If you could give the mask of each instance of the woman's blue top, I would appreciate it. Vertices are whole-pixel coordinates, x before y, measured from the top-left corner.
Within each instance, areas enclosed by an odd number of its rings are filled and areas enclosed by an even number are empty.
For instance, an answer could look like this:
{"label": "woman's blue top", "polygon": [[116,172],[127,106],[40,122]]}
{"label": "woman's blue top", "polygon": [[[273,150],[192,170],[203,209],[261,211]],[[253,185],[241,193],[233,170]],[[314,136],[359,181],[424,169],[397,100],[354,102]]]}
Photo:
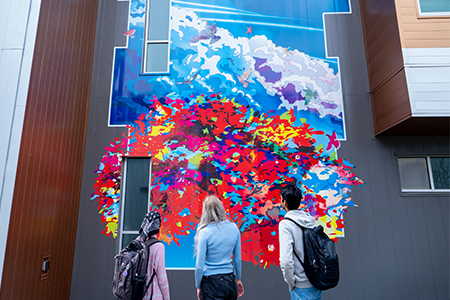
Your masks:
{"label": "woman's blue top", "polygon": [[234,264],[235,274],[237,279],[241,279],[241,253],[240,232],[235,224],[227,220],[219,223],[211,223],[202,229],[198,234],[197,258],[195,272],[196,287],[200,289],[201,280],[203,276],[208,276],[212,275],[233,273],[233,267],[232,260]]}

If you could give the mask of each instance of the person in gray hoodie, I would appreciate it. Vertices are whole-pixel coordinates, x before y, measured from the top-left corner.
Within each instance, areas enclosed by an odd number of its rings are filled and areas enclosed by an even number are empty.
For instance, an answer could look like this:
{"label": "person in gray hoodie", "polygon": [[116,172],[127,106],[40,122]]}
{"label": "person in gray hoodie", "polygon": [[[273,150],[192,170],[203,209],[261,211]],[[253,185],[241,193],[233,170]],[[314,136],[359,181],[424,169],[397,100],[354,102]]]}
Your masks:
{"label": "person in gray hoodie", "polygon": [[[279,223],[280,266],[285,282],[289,285],[290,289],[291,300],[320,300],[322,295],[322,291],[315,289],[308,279],[300,262],[294,255],[294,249],[302,261],[304,260],[304,252],[302,230],[294,223],[286,220]],[[282,199],[281,201],[282,207],[286,212],[285,217],[289,217],[301,225],[307,228],[315,228],[315,219],[306,211],[299,209],[302,198],[302,194],[299,188],[294,185],[288,185],[282,189],[281,194]]]}

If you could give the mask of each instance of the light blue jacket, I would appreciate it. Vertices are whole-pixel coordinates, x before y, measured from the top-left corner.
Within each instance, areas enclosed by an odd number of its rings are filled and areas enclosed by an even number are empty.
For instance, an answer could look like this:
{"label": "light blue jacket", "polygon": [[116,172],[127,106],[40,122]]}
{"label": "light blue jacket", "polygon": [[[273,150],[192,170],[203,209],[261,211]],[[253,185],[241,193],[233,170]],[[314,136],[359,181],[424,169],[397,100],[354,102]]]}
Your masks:
{"label": "light blue jacket", "polygon": [[[209,223],[206,227],[202,228],[198,234],[197,257],[195,272],[196,287],[200,289],[201,280],[203,276],[207,276],[219,274],[226,274],[231,273],[235,270],[236,279],[241,279],[241,250],[240,233],[236,225],[229,221],[223,221],[219,223]],[[232,260],[234,263],[234,268],[233,267]]]}

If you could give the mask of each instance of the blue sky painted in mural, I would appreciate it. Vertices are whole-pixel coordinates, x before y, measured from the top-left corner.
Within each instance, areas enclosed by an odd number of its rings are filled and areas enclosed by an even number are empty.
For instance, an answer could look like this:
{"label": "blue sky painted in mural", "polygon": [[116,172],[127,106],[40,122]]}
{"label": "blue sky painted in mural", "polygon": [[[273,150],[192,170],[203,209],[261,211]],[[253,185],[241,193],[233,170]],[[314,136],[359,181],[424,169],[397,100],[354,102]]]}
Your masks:
{"label": "blue sky painted in mural", "polygon": [[[146,0],[130,0],[129,28],[123,28],[124,33],[129,30],[135,30],[124,48],[115,48],[109,122],[109,126],[123,126],[133,122],[142,114],[148,112],[148,104],[153,97],[175,97],[190,101],[192,95],[218,93],[271,115],[280,114],[293,107],[299,119],[305,119],[308,124],[329,134],[336,132],[338,139],[345,139],[342,99],[338,59],[326,57],[323,18],[323,13],[350,13],[348,0],[321,0],[285,1],[261,0],[230,1],[226,0],[172,1],[171,22],[170,68],[168,74],[151,75],[142,73]],[[191,268],[196,264],[191,251],[194,236],[180,236],[180,244],[185,246],[187,250],[182,252],[176,244],[166,245],[166,256],[174,259],[167,261],[167,268]],[[215,38],[195,41],[195,36],[216,23]]]}
{"label": "blue sky painted in mural", "polygon": [[[140,114],[148,112],[149,98],[167,96],[189,100],[191,94],[219,93],[272,115],[282,113],[291,108],[295,109],[299,118],[304,118],[315,128],[331,133],[335,131],[339,139],[345,139],[341,90],[337,58],[326,58],[323,18],[324,12],[349,12],[349,0],[307,1],[284,1],[282,5],[275,1],[239,1],[239,8],[234,1],[172,1],[171,24],[170,67],[169,73],[153,75],[142,74],[146,0],[130,0],[129,28],[124,31],[135,29],[134,38],[128,38],[127,48],[116,48],[111,96],[109,126],[122,126],[134,121]],[[195,36],[205,29],[216,23],[216,39],[195,40]]]}

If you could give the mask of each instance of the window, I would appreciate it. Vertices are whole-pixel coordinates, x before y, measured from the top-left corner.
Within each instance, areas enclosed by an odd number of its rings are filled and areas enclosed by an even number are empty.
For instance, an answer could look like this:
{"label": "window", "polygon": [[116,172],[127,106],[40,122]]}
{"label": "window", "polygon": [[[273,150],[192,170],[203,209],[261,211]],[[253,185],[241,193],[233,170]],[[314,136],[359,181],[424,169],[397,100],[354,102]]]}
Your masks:
{"label": "window", "polygon": [[419,157],[398,157],[399,171],[400,175],[402,192],[450,192],[450,157],[426,156]]}
{"label": "window", "polygon": [[448,0],[417,0],[417,4],[419,15],[420,16],[428,17],[427,16],[433,17],[444,16],[450,16],[450,1]]}
{"label": "window", "polygon": [[150,196],[149,192],[151,169],[150,165],[151,159],[146,157],[142,158],[136,158],[126,157],[123,162],[122,173],[122,180],[120,204],[118,241],[119,249],[122,249],[138,235],[140,226],[145,214],[149,211]]}
{"label": "window", "polygon": [[147,0],[146,29],[144,51],[143,73],[165,73],[169,72],[170,30],[170,0]]}

